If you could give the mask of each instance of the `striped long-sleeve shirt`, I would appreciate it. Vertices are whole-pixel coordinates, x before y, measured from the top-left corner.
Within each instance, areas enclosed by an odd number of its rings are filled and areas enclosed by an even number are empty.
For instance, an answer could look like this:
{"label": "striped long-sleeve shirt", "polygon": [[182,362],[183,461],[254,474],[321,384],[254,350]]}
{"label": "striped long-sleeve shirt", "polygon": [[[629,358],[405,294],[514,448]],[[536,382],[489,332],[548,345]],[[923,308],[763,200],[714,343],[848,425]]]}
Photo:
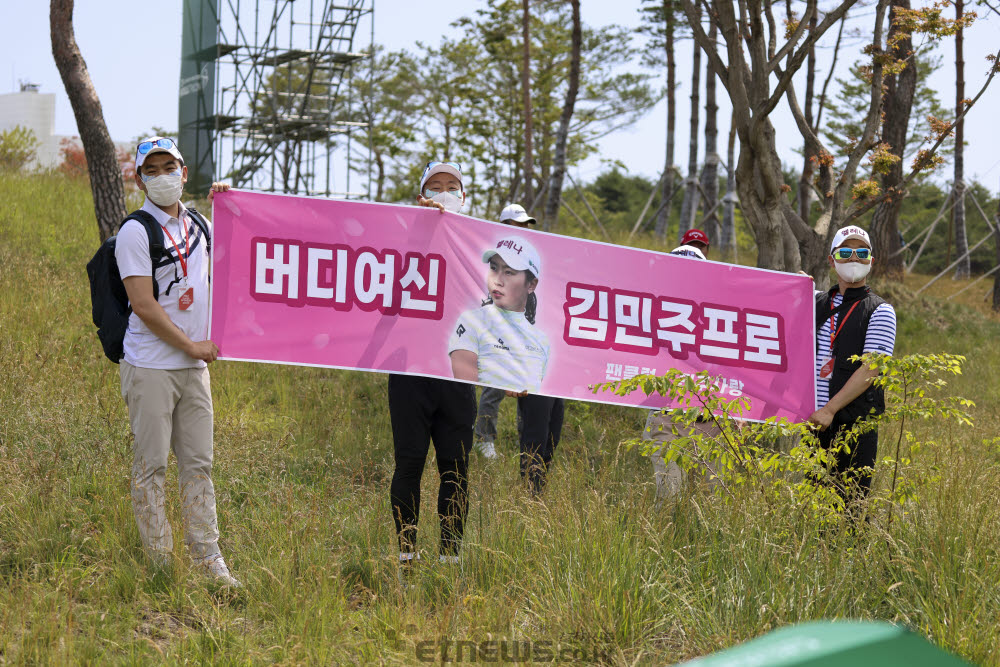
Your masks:
{"label": "striped long-sleeve shirt", "polygon": [[[863,353],[875,352],[892,355],[894,348],[896,329],[896,315],[892,305],[885,303],[876,308],[872,314],[866,333]],[[817,333],[816,378],[816,409],[820,409],[830,401],[830,381],[820,377],[821,366],[831,355],[831,319],[826,318]],[[832,302],[835,309],[843,302],[843,294],[834,294]],[[834,318],[833,326],[839,326],[842,315]]]}

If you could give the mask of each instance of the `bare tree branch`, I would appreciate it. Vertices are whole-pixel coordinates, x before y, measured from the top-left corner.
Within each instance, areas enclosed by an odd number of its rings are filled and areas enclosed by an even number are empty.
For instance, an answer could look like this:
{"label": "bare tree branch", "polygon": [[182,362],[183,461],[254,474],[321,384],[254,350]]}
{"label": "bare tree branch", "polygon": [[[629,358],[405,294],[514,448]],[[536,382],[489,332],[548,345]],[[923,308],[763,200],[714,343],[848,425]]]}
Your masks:
{"label": "bare tree branch", "polygon": [[838,180],[834,201],[839,202],[844,201],[845,189],[851,187],[858,166],[861,160],[868,151],[871,143],[881,123],[884,70],[884,64],[881,57],[883,53],[882,47],[885,15],[889,5],[889,0],[879,0],[876,9],[876,16],[873,34],[873,62],[869,112],[862,135],[849,155],[848,160]]}
{"label": "bare tree branch", "polygon": [[773,59],[775,54],[777,39],[777,33],[776,22],[773,13],[772,2],[765,0],[766,16],[769,31],[768,40],[768,58]]}
{"label": "bare tree branch", "polygon": [[770,59],[772,64],[771,66],[773,71],[774,64],[780,63],[785,56],[794,49],[795,45],[806,30],[810,21],[817,10],[816,4],[816,0],[809,0],[804,16],[799,22],[793,34],[777,53],[772,54]]}
{"label": "bare tree branch", "polygon": [[[780,76],[773,92],[766,105],[759,113],[768,114],[773,110],[784,94],[785,90],[813,46],[835,22],[841,19],[852,6],[856,4],[856,0],[844,0],[841,4],[831,12],[827,14],[816,28],[806,39],[796,52],[788,59],[788,66],[784,74]],[[780,60],[768,64],[768,72],[774,71],[780,64]]]}
{"label": "bare tree branch", "polygon": [[847,16],[846,14],[841,19],[837,37],[834,47],[832,60],[827,77],[824,82],[818,103],[817,112],[814,129],[818,131],[821,125],[821,118],[825,107],[828,87],[834,75]]}
{"label": "bare tree branch", "polygon": [[[904,191],[917,175],[930,164],[932,157],[960,120],[964,118],[985,92],[1000,69],[1000,50],[992,58],[992,64],[989,75],[980,90],[965,106],[964,111],[951,122],[945,130],[941,132],[935,142],[914,165],[912,170],[898,187],[896,191]],[[879,195],[855,206],[845,218],[845,224],[849,224],[886,199],[891,193],[882,193]]]}
{"label": "bare tree branch", "polygon": [[[682,8],[690,24],[694,38],[698,43],[712,64],[713,68],[719,76],[727,90],[731,94],[729,79],[730,69],[721,58],[714,42],[709,39],[697,17],[700,16],[693,0],[681,0]],[[707,11],[710,20],[716,20],[716,11],[709,7]],[[731,11],[731,4],[729,10]]]}

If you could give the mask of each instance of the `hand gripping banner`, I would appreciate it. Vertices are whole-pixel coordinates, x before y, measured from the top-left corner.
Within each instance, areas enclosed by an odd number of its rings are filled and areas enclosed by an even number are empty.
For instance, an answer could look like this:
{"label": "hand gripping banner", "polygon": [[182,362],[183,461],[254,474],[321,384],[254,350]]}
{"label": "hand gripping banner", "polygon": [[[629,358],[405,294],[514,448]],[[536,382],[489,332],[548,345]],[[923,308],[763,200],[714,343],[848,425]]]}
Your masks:
{"label": "hand gripping banner", "polygon": [[667,399],[635,393],[626,397],[591,392],[592,384],[644,374],[661,375],[673,367],[689,374],[707,370],[727,397],[748,396],[751,420],[779,416],[803,421],[814,411],[814,288],[807,277],[624,247],[509,226],[427,208],[232,191],[215,195],[211,321],[210,334],[225,359],[398,373],[453,379],[564,398],[663,408]]}

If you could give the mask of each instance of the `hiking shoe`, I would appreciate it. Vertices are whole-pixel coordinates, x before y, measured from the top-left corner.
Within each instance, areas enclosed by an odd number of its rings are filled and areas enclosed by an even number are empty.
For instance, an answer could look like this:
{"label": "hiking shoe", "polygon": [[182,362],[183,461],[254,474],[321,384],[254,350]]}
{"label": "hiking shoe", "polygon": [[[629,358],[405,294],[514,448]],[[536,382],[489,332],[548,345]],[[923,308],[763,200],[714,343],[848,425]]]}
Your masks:
{"label": "hiking shoe", "polygon": [[498,455],[495,449],[494,442],[490,441],[478,441],[475,446],[478,452],[486,459],[496,459]]}
{"label": "hiking shoe", "polygon": [[221,554],[215,554],[204,559],[198,563],[199,567],[203,568],[204,572],[218,583],[226,587],[235,588],[239,588],[243,585],[231,573]]}

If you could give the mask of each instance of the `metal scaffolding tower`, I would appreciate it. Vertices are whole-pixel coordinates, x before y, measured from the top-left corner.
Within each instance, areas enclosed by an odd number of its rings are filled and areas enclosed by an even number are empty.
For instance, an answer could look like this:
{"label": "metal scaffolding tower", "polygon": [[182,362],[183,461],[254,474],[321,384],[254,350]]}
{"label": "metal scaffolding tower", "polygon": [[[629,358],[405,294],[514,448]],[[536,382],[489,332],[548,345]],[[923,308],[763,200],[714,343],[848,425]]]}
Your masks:
{"label": "metal scaffolding tower", "polygon": [[340,197],[369,197],[367,190],[351,186],[352,174],[370,174],[371,157],[353,80],[357,63],[372,55],[374,0],[224,0],[204,2],[185,1],[185,57],[182,63],[180,144],[186,155],[193,143],[202,167],[190,179],[207,189],[204,171],[232,182],[235,187],[265,191]]}

